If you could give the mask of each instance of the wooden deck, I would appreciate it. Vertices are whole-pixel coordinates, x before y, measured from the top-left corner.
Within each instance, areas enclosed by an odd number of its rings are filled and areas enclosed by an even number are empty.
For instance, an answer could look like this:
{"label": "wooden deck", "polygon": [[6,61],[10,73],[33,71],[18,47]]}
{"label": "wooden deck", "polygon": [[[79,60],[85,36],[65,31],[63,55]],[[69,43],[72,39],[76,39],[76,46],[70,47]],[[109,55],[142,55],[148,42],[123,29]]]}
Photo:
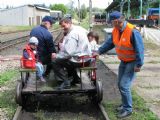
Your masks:
{"label": "wooden deck", "polygon": [[[45,83],[38,80],[37,81],[37,91],[52,91],[57,90],[57,87],[62,83],[57,81],[58,80],[55,80],[54,74],[53,76],[53,72],[52,75],[51,73],[49,79],[45,80],[48,82]],[[71,89],[68,90],[86,90],[94,89],[94,87],[90,81],[90,79],[88,77],[87,73],[82,73],[82,89],[81,88],[81,84],[76,84],[76,86],[71,86]],[[35,75],[31,75],[30,79],[24,87],[22,91],[25,92],[29,92],[36,91],[36,86]]]}

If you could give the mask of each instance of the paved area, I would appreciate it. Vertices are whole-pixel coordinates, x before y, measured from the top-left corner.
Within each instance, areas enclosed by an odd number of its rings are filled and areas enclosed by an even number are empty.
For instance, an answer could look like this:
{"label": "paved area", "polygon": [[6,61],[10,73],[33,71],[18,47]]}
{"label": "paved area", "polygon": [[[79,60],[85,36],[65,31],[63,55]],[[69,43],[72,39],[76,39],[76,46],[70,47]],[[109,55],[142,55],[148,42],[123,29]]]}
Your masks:
{"label": "paved area", "polygon": [[147,38],[152,40],[158,44],[160,45],[160,30],[155,29],[151,28],[145,28],[146,32]]}
{"label": "paved area", "polygon": [[[147,106],[160,118],[160,84],[160,65],[160,58],[158,57],[149,57],[145,56],[145,63],[141,71],[142,72],[137,73],[137,75],[136,80],[135,80],[133,85],[133,89],[136,90],[137,94],[143,98],[146,102]],[[118,74],[118,71],[119,61],[116,56],[112,55],[113,56],[104,55],[100,57],[101,61],[102,59],[106,65],[116,74]]]}

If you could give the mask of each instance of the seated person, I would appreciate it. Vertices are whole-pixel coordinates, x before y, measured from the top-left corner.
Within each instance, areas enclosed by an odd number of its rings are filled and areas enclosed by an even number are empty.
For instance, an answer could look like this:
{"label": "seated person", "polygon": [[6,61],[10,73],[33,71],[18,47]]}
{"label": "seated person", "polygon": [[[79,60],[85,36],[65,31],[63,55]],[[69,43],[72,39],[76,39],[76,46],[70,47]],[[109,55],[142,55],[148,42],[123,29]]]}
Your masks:
{"label": "seated person", "polygon": [[92,52],[94,52],[98,50],[99,46],[98,44],[99,40],[99,36],[96,32],[90,31],[92,32],[89,32],[87,36],[91,47]]}
{"label": "seated person", "polygon": [[[63,40],[62,46],[58,54],[54,53],[56,54],[52,55],[52,62],[54,73],[60,78],[64,81],[60,86],[59,88],[61,89],[65,89],[70,88],[70,83],[73,85],[80,82],[80,79],[78,75],[77,74],[76,68],[81,66],[82,65],[82,61],[78,59],[77,60],[77,56],[86,55],[91,55],[91,50],[87,36],[86,32],[83,27],[78,26],[74,26],[71,21],[71,20],[67,18],[63,18],[59,23],[60,25],[63,29],[66,34]],[[64,70],[61,68],[66,68],[68,73],[68,77],[66,79],[66,76],[62,70]],[[86,63],[90,61],[89,60],[85,60]]]}
{"label": "seated person", "polygon": [[38,39],[35,37],[31,37],[28,44],[26,45],[23,51],[23,55],[21,59],[22,61],[23,67],[26,68],[32,69],[36,68],[37,72],[37,76],[39,80],[40,79],[42,82],[46,82],[42,75],[43,75],[44,70],[43,65],[39,62],[37,62],[36,57],[36,51],[38,43]]}

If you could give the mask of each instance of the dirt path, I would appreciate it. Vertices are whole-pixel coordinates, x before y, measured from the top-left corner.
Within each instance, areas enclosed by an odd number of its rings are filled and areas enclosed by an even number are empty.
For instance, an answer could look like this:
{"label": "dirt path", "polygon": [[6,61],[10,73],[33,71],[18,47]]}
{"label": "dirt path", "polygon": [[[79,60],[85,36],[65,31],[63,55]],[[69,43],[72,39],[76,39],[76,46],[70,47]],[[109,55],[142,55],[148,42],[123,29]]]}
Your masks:
{"label": "dirt path", "polygon": [[103,86],[103,96],[104,94],[103,98],[103,102],[109,101],[120,100],[120,96],[117,85],[117,78],[115,74],[107,67],[106,66],[102,61],[100,61],[97,66],[98,68],[97,73],[98,79],[101,79]]}

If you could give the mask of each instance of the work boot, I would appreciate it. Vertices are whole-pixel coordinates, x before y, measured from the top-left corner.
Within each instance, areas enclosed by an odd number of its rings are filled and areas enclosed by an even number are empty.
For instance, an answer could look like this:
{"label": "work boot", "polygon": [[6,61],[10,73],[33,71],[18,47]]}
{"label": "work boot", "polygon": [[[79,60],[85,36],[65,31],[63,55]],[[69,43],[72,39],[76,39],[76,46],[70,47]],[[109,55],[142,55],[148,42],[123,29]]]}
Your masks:
{"label": "work boot", "polygon": [[120,118],[124,118],[129,116],[133,113],[125,110],[121,110],[123,111],[117,115],[119,116],[116,117]]}
{"label": "work boot", "polygon": [[123,110],[123,105],[121,105],[123,104],[119,105],[116,109],[117,112],[119,112]]}
{"label": "work boot", "polygon": [[75,79],[74,77],[71,83],[72,86],[73,84],[73,86],[80,83],[81,81],[79,77],[76,77]]}

